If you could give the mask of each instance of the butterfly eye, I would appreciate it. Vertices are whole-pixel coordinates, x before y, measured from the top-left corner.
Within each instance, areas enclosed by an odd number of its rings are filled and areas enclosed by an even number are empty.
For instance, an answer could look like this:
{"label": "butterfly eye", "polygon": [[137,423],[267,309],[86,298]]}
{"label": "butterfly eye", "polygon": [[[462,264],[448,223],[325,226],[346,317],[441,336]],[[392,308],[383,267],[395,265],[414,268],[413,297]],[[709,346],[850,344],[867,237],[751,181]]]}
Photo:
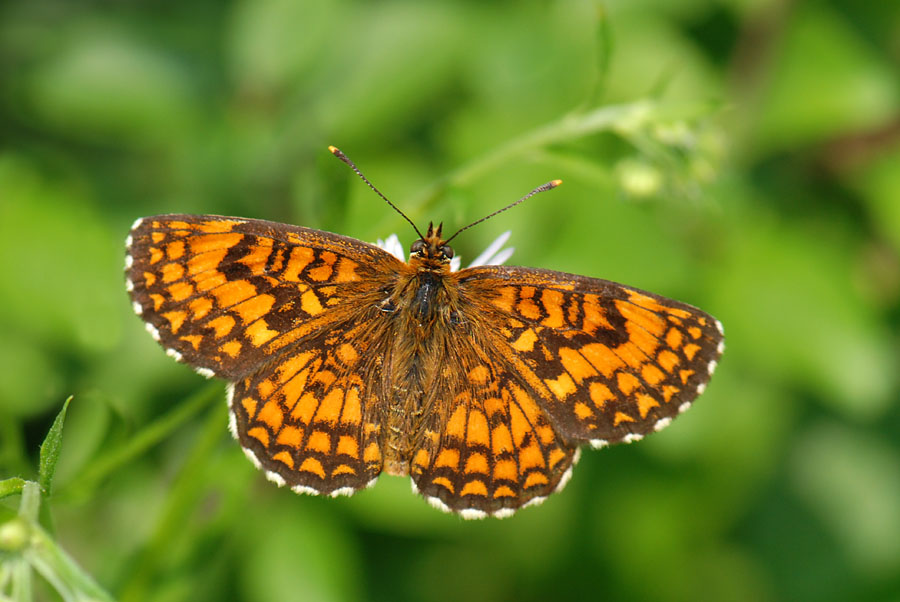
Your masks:
{"label": "butterfly eye", "polygon": [[443,255],[448,259],[449,259],[453,258],[454,254],[453,248],[448,245],[443,245],[440,250]]}
{"label": "butterfly eye", "polygon": [[420,239],[411,244],[411,253],[420,253],[426,246],[424,241]]}

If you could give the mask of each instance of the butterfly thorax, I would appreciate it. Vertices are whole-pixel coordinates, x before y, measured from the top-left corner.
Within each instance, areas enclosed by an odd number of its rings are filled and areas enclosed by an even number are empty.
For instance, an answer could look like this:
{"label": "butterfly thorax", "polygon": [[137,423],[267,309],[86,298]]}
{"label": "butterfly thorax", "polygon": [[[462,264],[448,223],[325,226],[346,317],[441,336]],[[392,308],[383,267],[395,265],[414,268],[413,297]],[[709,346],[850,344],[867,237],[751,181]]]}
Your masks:
{"label": "butterfly thorax", "polygon": [[392,310],[394,339],[386,372],[390,385],[388,392],[390,400],[385,418],[385,470],[392,474],[407,474],[413,450],[421,445],[422,438],[430,435],[428,426],[432,421],[439,401],[435,396],[447,346],[447,340],[458,321],[458,293],[449,267],[453,252],[440,236],[440,226],[435,230],[429,225],[428,234],[412,245],[407,271],[397,282],[389,300]]}
{"label": "butterfly thorax", "polygon": [[[400,319],[411,319],[417,328],[430,330],[444,325],[437,320],[449,309],[447,279],[450,274],[450,261],[453,256],[453,250],[441,236],[442,223],[435,230],[430,223],[426,235],[412,244],[409,265],[408,278],[402,279],[395,295],[401,309]],[[415,333],[426,337],[426,332]]]}

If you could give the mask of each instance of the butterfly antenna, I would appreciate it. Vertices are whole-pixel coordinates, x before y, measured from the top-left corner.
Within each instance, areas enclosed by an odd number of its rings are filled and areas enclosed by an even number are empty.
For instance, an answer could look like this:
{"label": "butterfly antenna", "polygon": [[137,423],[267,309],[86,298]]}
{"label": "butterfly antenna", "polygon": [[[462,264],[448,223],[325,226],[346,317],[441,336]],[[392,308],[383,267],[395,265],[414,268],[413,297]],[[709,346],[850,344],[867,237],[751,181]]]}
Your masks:
{"label": "butterfly antenna", "polygon": [[364,176],[351,159],[344,154],[341,150],[334,146],[327,147],[331,153],[350,167],[366,184],[410,224],[421,239],[425,238],[417,228],[410,218],[409,218],[383,194]]}
{"label": "butterfly antenna", "polygon": [[563,180],[557,179],[536,188],[521,198],[505,207],[494,212],[460,229],[443,242],[447,244],[460,233],[515,206],[519,204],[538,193],[553,189],[561,184]]}

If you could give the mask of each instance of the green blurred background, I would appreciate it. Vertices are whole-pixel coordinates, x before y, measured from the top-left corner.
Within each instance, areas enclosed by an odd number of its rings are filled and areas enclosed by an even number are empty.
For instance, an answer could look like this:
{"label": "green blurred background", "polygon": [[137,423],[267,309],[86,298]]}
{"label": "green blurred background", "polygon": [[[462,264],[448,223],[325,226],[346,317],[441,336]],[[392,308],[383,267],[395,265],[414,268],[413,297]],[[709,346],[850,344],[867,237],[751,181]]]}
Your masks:
{"label": "green blurred background", "polygon": [[[746,0],[497,2],[296,2],[292,1],[84,2],[29,0],[0,6],[0,476],[35,478],[38,446],[67,395],[72,395],[59,468],[42,522],[64,549],[114,597],[126,600],[543,600],[564,598],[642,600],[900,600],[900,2]],[[397,231],[405,247],[414,239],[409,227],[325,150],[330,143],[340,147],[420,226],[433,219],[455,228],[485,215],[552,177],[566,184],[468,232],[453,245],[466,262],[503,230],[513,230],[514,264],[550,268],[620,281],[700,306],[724,322],[728,348],[706,394],[666,431],[636,445],[585,453],[567,490],[508,519],[467,522],[432,509],[409,490],[408,480],[388,477],[352,499],[318,499],[277,489],[249,464],[227,432],[223,384],[209,383],[165,356],[130,310],[122,276],[123,241],[134,218],[168,212],[228,214],[296,223],[371,241]],[[0,520],[15,512],[17,497],[2,501]],[[37,597],[56,598],[47,584],[37,586]]]}

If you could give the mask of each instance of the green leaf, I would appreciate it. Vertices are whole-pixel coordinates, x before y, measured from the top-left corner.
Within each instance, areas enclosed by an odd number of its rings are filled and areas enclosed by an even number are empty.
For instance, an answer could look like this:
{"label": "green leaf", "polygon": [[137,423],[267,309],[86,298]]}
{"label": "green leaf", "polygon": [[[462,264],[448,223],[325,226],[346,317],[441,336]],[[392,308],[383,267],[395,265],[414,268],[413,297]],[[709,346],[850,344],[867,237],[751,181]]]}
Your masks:
{"label": "green leaf", "polygon": [[0,481],[0,499],[20,493],[24,487],[25,481],[24,479],[17,477],[13,477]]}
{"label": "green leaf", "polygon": [[61,447],[63,425],[68,406],[73,397],[71,395],[64,403],[62,410],[58,414],[40,448],[39,473],[39,484],[42,492],[48,496],[50,495],[52,479],[55,471]]}

